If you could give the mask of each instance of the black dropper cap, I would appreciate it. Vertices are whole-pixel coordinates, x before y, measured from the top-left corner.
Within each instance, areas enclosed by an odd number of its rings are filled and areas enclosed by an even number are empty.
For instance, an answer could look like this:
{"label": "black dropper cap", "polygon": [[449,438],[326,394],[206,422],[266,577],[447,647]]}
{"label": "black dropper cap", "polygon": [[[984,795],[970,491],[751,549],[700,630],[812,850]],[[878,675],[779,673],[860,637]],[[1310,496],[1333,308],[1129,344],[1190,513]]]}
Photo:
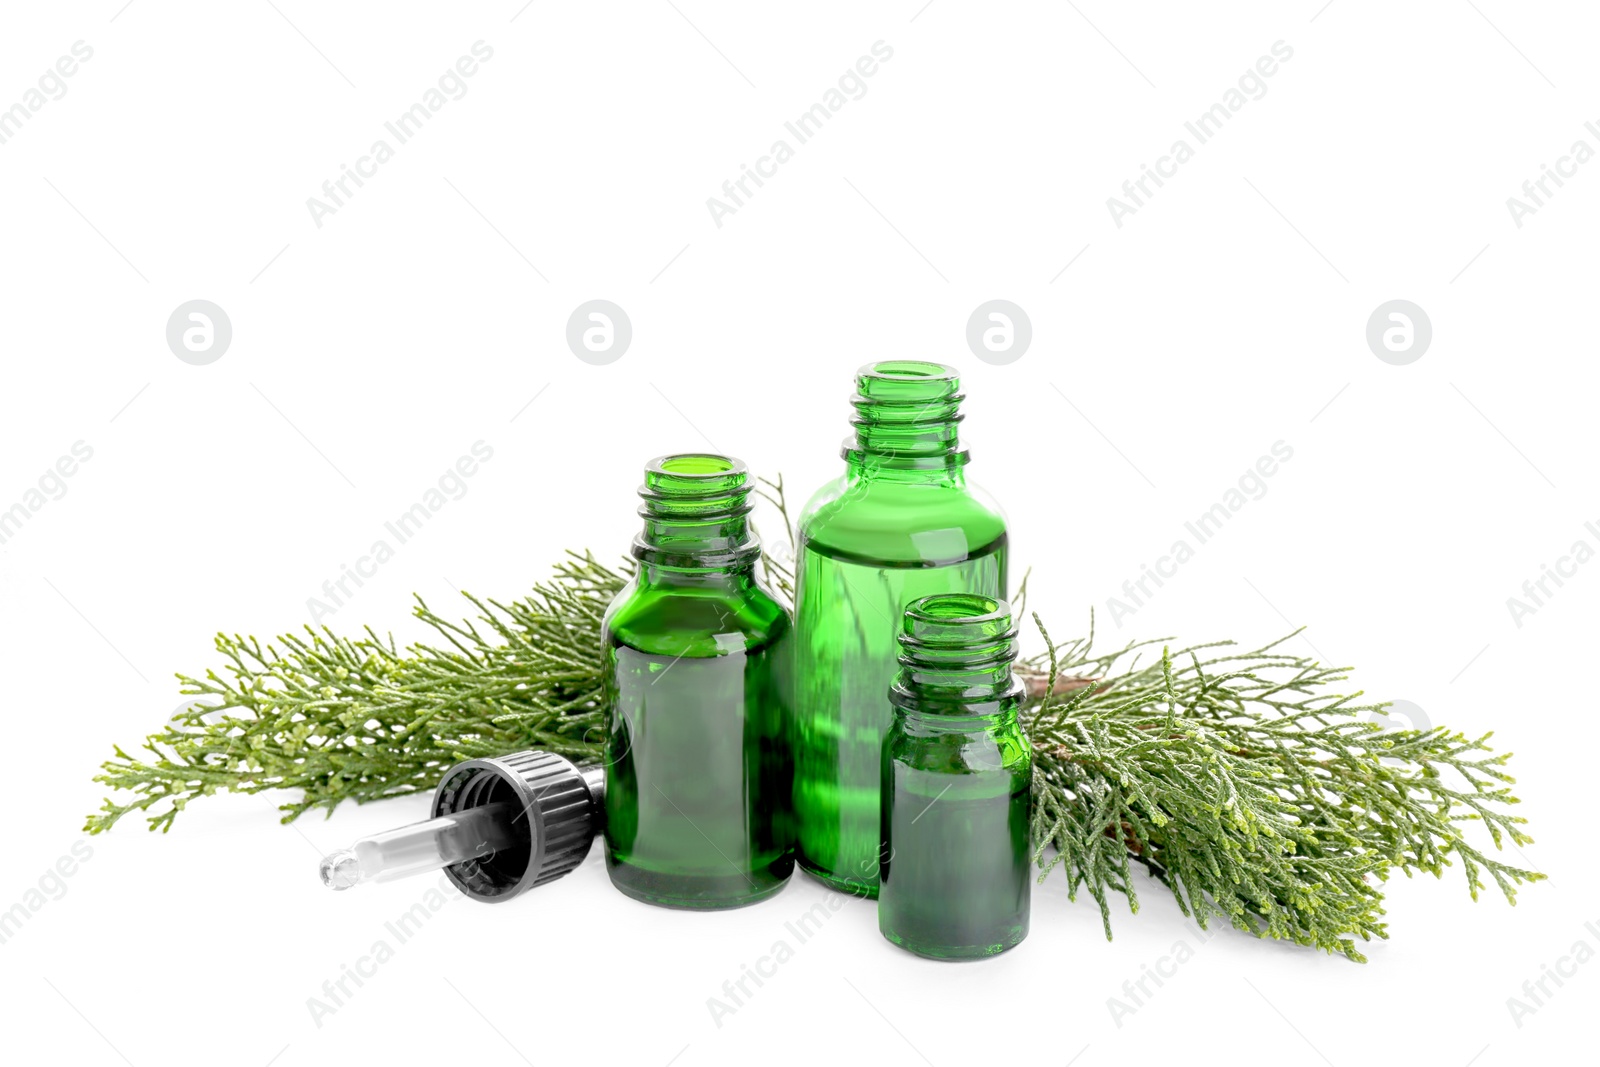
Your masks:
{"label": "black dropper cap", "polygon": [[469,760],[450,768],[435,791],[432,808],[434,816],[450,815],[494,802],[509,802],[519,811],[511,820],[517,842],[509,848],[446,866],[445,873],[468,897],[498,903],[566,875],[582,862],[601,823],[604,799],[604,769],[596,766],[584,772],[564,757],[532,750],[495,758]]}
{"label": "black dropper cap", "polygon": [[528,750],[500,757],[467,760],[448,769],[434,792],[431,820],[368,837],[321,860],[321,879],[332,889],[346,889],[366,881],[384,881],[442,867],[447,877],[470,899],[499,903],[565,875],[582,863],[603,820],[604,778],[603,767],[580,768],[565,758],[551,753]]}

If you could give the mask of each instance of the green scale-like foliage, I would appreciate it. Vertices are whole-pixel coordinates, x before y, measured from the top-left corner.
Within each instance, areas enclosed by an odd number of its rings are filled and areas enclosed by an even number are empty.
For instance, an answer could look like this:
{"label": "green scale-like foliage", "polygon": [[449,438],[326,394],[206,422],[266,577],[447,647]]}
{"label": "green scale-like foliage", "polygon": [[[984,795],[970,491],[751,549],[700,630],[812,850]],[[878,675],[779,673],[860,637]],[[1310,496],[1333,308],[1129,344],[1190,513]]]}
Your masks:
{"label": "green scale-like foliage", "polygon": [[437,634],[437,643],[398,647],[369,628],[354,640],[310,628],[265,645],[253,638],[218,633],[214,643],[227,665],[200,678],[179,675],[183,693],[196,699],[143,745],[152,758],[135,759],[118,747],[96,780],[137,795],[124,805],[108,799],[85,827],[92,833],[108,829],[130,811],[145,811],[152,829],[166,830],[189,801],[221,790],[252,793],[273,789],[301,789],[302,797],[282,806],[286,822],[315,807],[330,810],[346,799],[361,802],[432,790],[444,769],[461,760],[535,747],[581,761],[596,758],[603,735],[600,628],[603,611],[627,578],[587,557],[573,557],[523,599],[504,604],[466,596],[481,614],[477,622],[452,623],[435,614],[419,597],[413,613]]}
{"label": "green scale-like foliage", "polygon": [[1249,652],[1223,641],[1162,654],[1141,666],[1139,653],[1162,642],[1138,642],[1111,653],[1095,653],[1091,636],[1056,646],[1027,665],[1041,680],[1025,721],[1035,754],[1033,838],[1043,870],[1064,868],[1072,897],[1083,888],[1098,902],[1110,937],[1109,893],[1122,893],[1138,911],[1137,863],[1173,891],[1181,909],[1203,927],[1217,915],[1255,935],[1288,940],[1363,960],[1355,940],[1386,936],[1381,885],[1394,869],[1440,873],[1458,857],[1474,900],[1487,873],[1514,904],[1516,885],[1544,875],[1495,861],[1464,839],[1465,824],[1482,823],[1495,847],[1531,842],[1511,813],[1513,779],[1501,769],[1511,754],[1491,754],[1487,734],[1474,740],[1445,728],[1386,731],[1365,716],[1384,707],[1336,693],[1348,672],[1280,651],[1289,637]]}

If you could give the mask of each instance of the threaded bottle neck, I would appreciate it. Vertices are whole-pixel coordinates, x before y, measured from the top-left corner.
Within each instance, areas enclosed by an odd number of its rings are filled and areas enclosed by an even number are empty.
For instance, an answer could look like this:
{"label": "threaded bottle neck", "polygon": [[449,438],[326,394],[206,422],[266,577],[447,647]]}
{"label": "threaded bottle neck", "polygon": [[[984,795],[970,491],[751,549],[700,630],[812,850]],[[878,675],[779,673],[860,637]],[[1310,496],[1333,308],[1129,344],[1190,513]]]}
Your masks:
{"label": "threaded bottle neck", "polygon": [[962,398],[959,376],[955,368],[931,362],[896,360],[866,364],[857,372],[852,423],[855,434],[844,443],[842,455],[851,465],[882,470],[956,472],[967,462],[968,453],[960,449],[957,427],[963,416],[958,412]]}
{"label": "threaded bottle neck", "polygon": [[991,715],[1017,709],[1024,687],[1012,674],[1012,663],[1017,657],[1017,635],[1010,606],[1003,600],[978,594],[954,593],[929,596],[911,602],[904,613],[900,637],[899,671],[890,699],[902,709],[946,715]]}
{"label": "threaded bottle neck", "polygon": [[747,519],[752,509],[747,466],[736,458],[706,453],[687,453],[659,457],[648,464],[639,493],[644,502],[639,510],[645,526],[633,542],[632,555],[648,567],[695,572],[723,572],[753,566],[761,551]]}

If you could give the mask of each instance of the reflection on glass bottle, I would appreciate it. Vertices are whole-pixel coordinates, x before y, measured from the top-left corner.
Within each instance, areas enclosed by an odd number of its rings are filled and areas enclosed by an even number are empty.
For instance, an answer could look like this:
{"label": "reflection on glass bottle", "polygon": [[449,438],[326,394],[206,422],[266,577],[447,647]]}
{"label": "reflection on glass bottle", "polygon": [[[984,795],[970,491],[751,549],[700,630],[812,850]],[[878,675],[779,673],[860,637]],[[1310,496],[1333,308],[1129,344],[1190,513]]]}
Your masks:
{"label": "reflection on glass bottle", "polygon": [[940,592],[969,592],[1003,598],[1006,591],[1006,527],[997,507],[965,482],[967,455],[958,445],[960,382],[953,368],[919,361],[888,361],[867,365],[858,372],[853,436],[844,443],[845,473],[813,496],[800,517],[795,628],[796,688],[791,742],[795,759],[794,804],[799,862],[805,869],[837,888],[871,897],[878,891],[880,746],[892,718],[886,692],[896,673],[897,638],[904,609],[912,600]]}

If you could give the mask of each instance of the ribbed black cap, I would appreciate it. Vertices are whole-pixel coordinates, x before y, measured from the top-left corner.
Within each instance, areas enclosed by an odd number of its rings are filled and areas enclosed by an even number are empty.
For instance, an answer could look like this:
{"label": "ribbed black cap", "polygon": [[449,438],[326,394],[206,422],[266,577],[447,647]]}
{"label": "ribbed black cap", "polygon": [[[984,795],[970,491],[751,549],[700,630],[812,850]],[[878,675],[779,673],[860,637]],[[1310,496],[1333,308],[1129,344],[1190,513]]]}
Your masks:
{"label": "ribbed black cap", "polygon": [[513,803],[522,811],[512,824],[519,833],[518,844],[485,857],[447,866],[444,873],[469,897],[486,902],[500,902],[569,873],[582,862],[599,827],[603,808],[603,778],[593,769],[587,775],[564,757],[539,751],[524,751],[501,757],[469,760],[451,767],[436,789],[431,810],[434,817],[459,812],[493,802]]}

